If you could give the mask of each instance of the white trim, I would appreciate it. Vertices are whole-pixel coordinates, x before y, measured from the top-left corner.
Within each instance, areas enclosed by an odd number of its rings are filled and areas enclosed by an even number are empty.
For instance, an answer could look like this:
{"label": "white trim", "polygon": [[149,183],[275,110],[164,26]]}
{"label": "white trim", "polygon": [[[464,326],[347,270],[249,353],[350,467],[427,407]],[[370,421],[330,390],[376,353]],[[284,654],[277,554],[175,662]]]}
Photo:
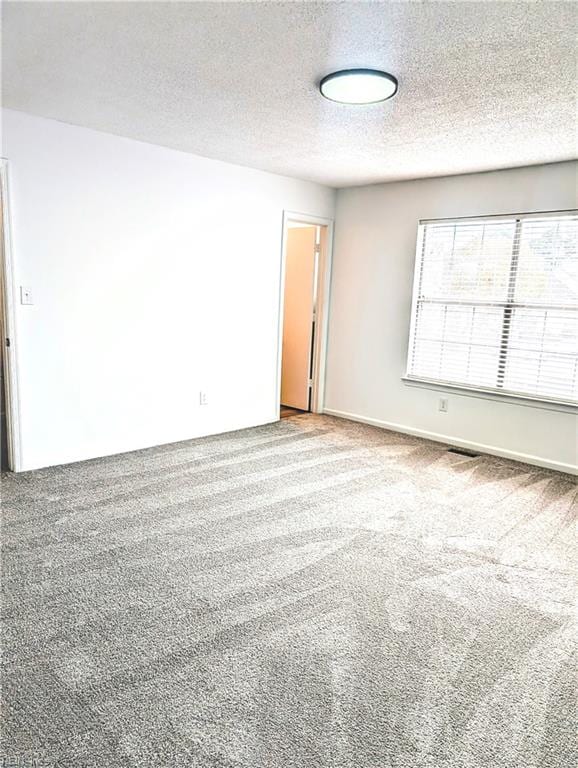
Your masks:
{"label": "white trim", "polygon": [[0,290],[2,294],[4,336],[10,339],[10,347],[6,346],[5,339],[1,339],[2,353],[4,357],[4,373],[6,385],[6,413],[9,469],[17,472],[22,470],[19,380],[15,307],[17,302],[13,263],[9,209],[8,162],[2,157],[0,167],[0,180],[2,204],[2,233],[0,275]]}
{"label": "white trim", "polygon": [[578,403],[565,402],[505,391],[484,389],[483,387],[470,387],[466,385],[456,384],[439,380],[432,380],[404,375],[401,380],[405,385],[437,391],[452,392],[461,395],[486,400],[495,400],[538,409],[577,414]]}
{"label": "white trim", "polygon": [[421,282],[421,273],[423,262],[423,251],[424,249],[426,226],[420,222],[418,228],[412,284],[410,324],[406,352],[406,357],[405,376],[408,376],[410,361],[413,348],[415,341],[415,336],[417,321],[417,288]]}
{"label": "white trim", "polygon": [[324,401],[328,331],[328,318],[330,294],[333,242],[334,219],[292,211],[284,210],[282,218],[282,237],[280,263],[277,363],[276,394],[276,419],[280,419],[283,325],[284,293],[285,285],[285,266],[288,223],[292,221],[326,228],[326,238],[321,240],[321,249],[318,273],[316,333],[313,354],[313,382],[311,404],[311,410],[315,413],[322,413]]}
{"label": "white trim", "polygon": [[381,420],[333,409],[324,409],[323,413],[329,415],[385,429],[467,449],[486,454],[492,455],[574,475],[578,475],[578,466],[550,460],[540,457],[493,446],[460,439],[454,437]]}
{"label": "white trim", "polygon": [[440,224],[446,224],[454,222],[465,223],[470,221],[475,222],[490,219],[507,221],[517,218],[547,218],[563,216],[578,213],[578,209],[564,209],[562,210],[541,211],[527,212],[522,212],[503,214],[486,214],[458,217],[452,217],[428,219],[420,219],[417,223],[421,225]]}

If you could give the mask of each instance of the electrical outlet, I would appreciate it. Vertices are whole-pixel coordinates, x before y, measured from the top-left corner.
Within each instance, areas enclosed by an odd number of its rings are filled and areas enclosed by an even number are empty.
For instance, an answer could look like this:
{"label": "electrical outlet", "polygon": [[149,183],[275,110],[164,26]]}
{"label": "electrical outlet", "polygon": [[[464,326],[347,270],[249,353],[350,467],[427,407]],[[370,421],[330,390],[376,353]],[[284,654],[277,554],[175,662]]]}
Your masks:
{"label": "electrical outlet", "polygon": [[202,406],[208,405],[208,397],[207,392],[203,391],[200,391],[199,396],[199,404]]}
{"label": "electrical outlet", "polygon": [[449,412],[448,411],[448,399],[446,398],[440,398],[439,401],[439,411],[445,413]]}

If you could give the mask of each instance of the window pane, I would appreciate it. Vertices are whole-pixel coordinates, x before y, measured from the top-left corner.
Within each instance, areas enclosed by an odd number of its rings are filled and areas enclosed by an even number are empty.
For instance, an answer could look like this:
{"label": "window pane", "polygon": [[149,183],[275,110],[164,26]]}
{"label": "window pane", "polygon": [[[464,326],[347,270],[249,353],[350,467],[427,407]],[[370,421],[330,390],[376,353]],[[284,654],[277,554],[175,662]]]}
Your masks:
{"label": "window pane", "polygon": [[515,301],[519,303],[535,303],[561,305],[575,305],[578,301],[578,258],[577,253],[578,219],[553,219],[528,219],[522,223],[519,259],[516,284]]}
{"label": "window pane", "polygon": [[445,330],[444,337],[447,341],[462,342],[470,340],[472,333],[473,311],[472,307],[459,306],[445,306]]}
{"label": "window pane", "polygon": [[422,340],[417,340],[415,344],[414,353],[414,365],[412,371],[413,375],[431,379],[440,379],[441,348],[442,343],[438,341]]}
{"label": "window pane", "polygon": [[423,303],[419,305],[414,336],[413,362],[412,375],[475,386],[496,387],[499,353],[503,321],[503,308]]}
{"label": "window pane", "polygon": [[483,300],[505,300],[507,293],[508,279],[516,222],[510,222],[437,225],[426,228],[422,266],[421,297],[464,300],[475,298]]}
{"label": "window pane", "polygon": [[578,355],[578,314],[571,310],[535,309],[515,308],[512,315],[504,379],[504,389],[565,400],[577,399],[578,395],[576,374]]}

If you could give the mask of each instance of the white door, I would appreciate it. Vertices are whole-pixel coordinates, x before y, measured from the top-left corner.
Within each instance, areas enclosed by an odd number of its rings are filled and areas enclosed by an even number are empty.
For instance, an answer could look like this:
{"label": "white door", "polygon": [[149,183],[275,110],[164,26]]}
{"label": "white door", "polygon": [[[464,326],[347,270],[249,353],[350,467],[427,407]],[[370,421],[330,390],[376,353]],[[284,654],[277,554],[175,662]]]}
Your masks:
{"label": "white door", "polygon": [[316,226],[290,228],[287,230],[285,276],[281,390],[281,404],[287,406],[303,410],[309,410],[309,384],[311,368],[316,244]]}

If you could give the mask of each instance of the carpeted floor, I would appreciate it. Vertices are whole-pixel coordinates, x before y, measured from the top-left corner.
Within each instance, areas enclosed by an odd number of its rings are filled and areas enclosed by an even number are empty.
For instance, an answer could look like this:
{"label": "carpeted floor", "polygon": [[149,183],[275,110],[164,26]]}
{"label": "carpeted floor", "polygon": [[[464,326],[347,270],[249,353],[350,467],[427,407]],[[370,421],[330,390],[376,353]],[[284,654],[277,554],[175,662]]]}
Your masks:
{"label": "carpeted floor", "polygon": [[444,446],[361,425],[307,414],[255,429],[15,476],[3,475],[4,765],[110,768],[563,768],[577,765],[572,741],[575,685],[571,625],[573,538],[571,523],[576,511],[576,488],[571,477],[489,457],[467,458],[446,452]]}

